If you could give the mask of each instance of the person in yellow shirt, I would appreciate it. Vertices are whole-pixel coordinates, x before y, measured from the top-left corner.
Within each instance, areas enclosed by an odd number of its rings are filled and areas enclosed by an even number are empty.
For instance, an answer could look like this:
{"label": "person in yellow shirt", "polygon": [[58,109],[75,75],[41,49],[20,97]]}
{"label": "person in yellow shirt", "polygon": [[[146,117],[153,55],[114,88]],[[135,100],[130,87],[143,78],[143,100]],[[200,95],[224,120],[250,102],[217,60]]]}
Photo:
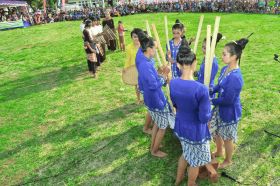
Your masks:
{"label": "person in yellow shirt", "polygon": [[[126,59],[123,71],[124,72],[130,67],[135,65],[136,54],[138,50],[140,47],[140,43],[138,39],[138,34],[143,32],[143,30],[138,28],[134,28],[131,33],[131,37],[133,41],[132,43],[126,46]],[[143,132],[149,134],[153,133],[152,132],[151,128],[149,128],[152,122],[152,119],[149,113],[150,112],[147,112],[144,126],[143,128]],[[139,104],[142,102],[140,98],[140,91],[138,85],[135,85],[135,89],[137,98],[137,103]],[[134,74],[138,77],[138,73]]]}
{"label": "person in yellow shirt", "polygon": [[[141,32],[142,32],[142,30],[138,28],[134,28],[131,33],[131,37],[133,41],[133,42],[129,44],[126,48],[127,48],[126,53],[126,59],[123,71],[125,72],[126,71],[128,67],[135,66],[135,64],[136,54],[140,46],[140,43],[138,39],[138,33]],[[139,104],[141,103],[140,96],[140,92],[138,88],[138,85],[135,86],[135,87],[137,98],[137,103]],[[138,74],[134,74],[137,76],[138,76]]]}

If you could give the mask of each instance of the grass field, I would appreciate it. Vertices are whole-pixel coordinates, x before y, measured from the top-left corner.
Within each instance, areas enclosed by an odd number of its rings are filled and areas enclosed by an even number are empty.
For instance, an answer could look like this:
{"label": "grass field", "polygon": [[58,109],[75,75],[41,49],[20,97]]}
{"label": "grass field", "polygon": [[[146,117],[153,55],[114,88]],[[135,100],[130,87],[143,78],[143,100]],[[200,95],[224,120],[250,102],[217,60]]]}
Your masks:
{"label": "grass field", "polygon": [[[149,152],[150,137],[142,133],[145,110],[144,106],[135,104],[135,95],[134,88],[123,84],[121,80],[121,73],[125,58],[125,53],[117,52],[107,54],[107,60],[100,69],[98,79],[91,78],[88,73],[79,27],[80,22],[65,22],[36,26],[24,29],[0,32],[0,185],[137,185],[173,185],[175,179],[178,159],[181,153],[181,147],[169,129],[163,143],[164,149],[169,155],[166,159],[159,159],[151,156]],[[244,37],[254,32],[242,58],[241,67],[245,83],[242,93],[243,117],[239,127],[237,149],[233,158],[235,163],[225,171],[245,185],[280,185],[280,138],[269,136],[264,130],[280,135],[280,64],[273,60],[273,53],[280,53],[280,21],[279,16],[263,15],[231,14],[222,14],[220,31],[226,36],[226,40],[221,41],[216,51],[217,58],[221,59],[222,48],[227,42]],[[165,44],[163,14],[146,14],[115,18],[115,23],[121,19],[126,29],[131,30],[135,27],[144,28],[144,20],[148,19],[157,26],[163,45]],[[168,14],[170,28],[178,17],[187,27],[187,37],[195,36],[200,14]],[[215,14],[205,14],[205,19],[202,36],[206,35],[206,24],[214,24]],[[223,186],[238,185],[231,180],[222,177],[217,185]],[[211,185],[207,180],[198,180],[199,185]],[[201,43],[200,41],[198,57],[201,62]],[[126,34],[126,43],[130,43],[129,34]],[[219,60],[220,69],[224,64]]]}

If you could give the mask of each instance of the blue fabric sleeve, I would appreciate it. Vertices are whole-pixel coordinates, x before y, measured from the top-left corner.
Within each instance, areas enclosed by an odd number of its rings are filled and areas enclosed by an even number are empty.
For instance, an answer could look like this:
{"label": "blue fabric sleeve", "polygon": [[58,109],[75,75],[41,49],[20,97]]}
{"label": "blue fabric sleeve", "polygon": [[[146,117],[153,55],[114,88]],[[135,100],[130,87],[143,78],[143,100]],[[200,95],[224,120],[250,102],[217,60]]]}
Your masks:
{"label": "blue fabric sleeve", "polygon": [[160,80],[159,76],[155,70],[152,66],[146,66],[148,67],[143,69],[145,70],[144,73],[144,77],[148,77],[149,78],[145,78],[146,83],[147,81],[148,87],[151,90],[155,90],[161,87],[165,83]]}
{"label": "blue fabric sleeve", "polygon": [[205,86],[200,92],[199,90],[199,94],[201,94],[199,101],[199,119],[201,123],[207,123],[209,120],[211,116],[211,107],[209,97],[208,89]]}
{"label": "blue fabric sleeve", "polygon": [[228,79],[226,86],[223,93],[219,98],[215,99],[212,100],[213,105],[220,105],[225,106],[233,104],[235,99],[238,97],[242,87],[240,80],[233,76],[234,77],[230,77],[230,79]]}
{"label": "blue fabric sleeve", "polygon": [[173,89],[173,83],[174,82],[170,81],[170,97],[173,107],[177,108],[175,103],[174,98],[172,93]]}
{"label": "blue fabric sleeve", "polygon": [[218,71],[218,63],[216,58],[214,58],[213,61],[211,74],[211,78],[210,82],[215,80],[215,77]]}

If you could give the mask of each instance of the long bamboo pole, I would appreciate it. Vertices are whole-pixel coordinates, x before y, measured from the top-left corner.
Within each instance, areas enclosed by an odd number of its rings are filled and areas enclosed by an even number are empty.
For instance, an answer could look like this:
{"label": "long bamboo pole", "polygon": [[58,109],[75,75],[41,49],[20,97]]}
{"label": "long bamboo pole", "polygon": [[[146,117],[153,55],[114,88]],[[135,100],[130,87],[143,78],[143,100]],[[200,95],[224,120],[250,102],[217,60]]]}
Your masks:
{"label": "long bamboo pole", "polygon": [[[157,30],[156,31],[156,27],[155,24],[152,24],[152,28],[156,41],[158,44],[158,46],[160,53],[163,63],[164,66],[166,66],[167,62],[166,62],[164,53],[162,48],[160,42]],[[166,87],[167,89],[167,93],[168,101],[171,101],[170,94],[169,84],[168,83]],[[174,109],[171,103],[171,107],[174,112]]]}
{"label": "long bamboo pole", "polygon": [[197,34],[195,40],[195,42],[193,52],[196,54],[198,46],[199,39],[201,34],[202,24],[203,26],[204,15],[201,15],[200,18],[198,29]]}
{"label": "long bamboo pole", "polygon": [[[220,19],[222,17],[218,16],[217,16],[215,20],[214,31],[211,43],[210,52],[209,58],[207,71],[205,73],[204,80],[204,84],[208,86],[209,87],[210,82],[211,78],[212,66],[215,53],[216,43],[218,33],[219,29]],[[206,71],[206,68],[205,69]]]}
{"label": "long bamboo pole", "polygon": [[[152,35],[151,30],[149,25],[148,20],[144,21],[146,22],[146,30],[149,36],[152,37]],[[163,66],[162,65],[158,52],[158,48],[156,51],[156,58],[158,62],[159,67]]]}
{"label": "long bamboo pole", "polygon": [[163,61],[162,65],[165,66],[166,66],[167,63],[165,57],[163,50],[161,46],[160,40],[159,39],[158,32],[157,32],[155,24],[152,24],[152,28],[154,35],[155,38],[158,45],[159,52],[162,59],[162,63]]}
{"label": "long bamboo pole", "polygon": [[206,78],[209,76],[209,66],[210,60],[209,62],[210,58],[211,46],[210,47],[211,33],[211,25],[207,25],[207,31],[206,44],[206,48],[205,63],[204,79],[204,83],[208,88],[209,86],[209,81],[208,79],[210,78]]}

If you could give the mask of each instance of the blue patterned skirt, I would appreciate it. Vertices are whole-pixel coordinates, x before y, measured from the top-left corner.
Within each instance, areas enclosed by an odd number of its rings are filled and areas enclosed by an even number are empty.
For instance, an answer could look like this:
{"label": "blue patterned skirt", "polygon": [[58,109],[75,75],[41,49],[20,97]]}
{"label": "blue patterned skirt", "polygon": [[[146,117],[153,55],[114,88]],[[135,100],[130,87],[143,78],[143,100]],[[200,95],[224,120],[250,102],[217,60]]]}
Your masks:
{"label": "blue patterned skirt", "polygon": [[152,119],[158,127],[158,128],[162,129],[166,129],[168,126],[169,125],[172,129],[174,128],[175,118],[174,114],[173,114],[171,109],[169,103],[167,102],[163,110],[154,109],[154,110],[148,108],[148,110],[152,118]]}
{"label": "blue patterned skirt", "polygon": [[219,136],[224,140],[233,140],[234,143],[238,142],[237,141],[237,129],[239,121],[239,120],[235,122],[226,122],[222,121],[219,115],[219,107],[215,107],[212,111],[212,117],[210,121],[210,131],[212,136],[214,137],[218,135]]}
{"label": "blue patterned skirt", "polygon": [[191,167],[197,167],[205,165],[211,162],[210,141],[209,143],[209,140],[207,140],[202,143],[198,143],[182,138],[179,137],[179,141],[180,140],[183,152],[183,156],[185,160],[189,163]]}

